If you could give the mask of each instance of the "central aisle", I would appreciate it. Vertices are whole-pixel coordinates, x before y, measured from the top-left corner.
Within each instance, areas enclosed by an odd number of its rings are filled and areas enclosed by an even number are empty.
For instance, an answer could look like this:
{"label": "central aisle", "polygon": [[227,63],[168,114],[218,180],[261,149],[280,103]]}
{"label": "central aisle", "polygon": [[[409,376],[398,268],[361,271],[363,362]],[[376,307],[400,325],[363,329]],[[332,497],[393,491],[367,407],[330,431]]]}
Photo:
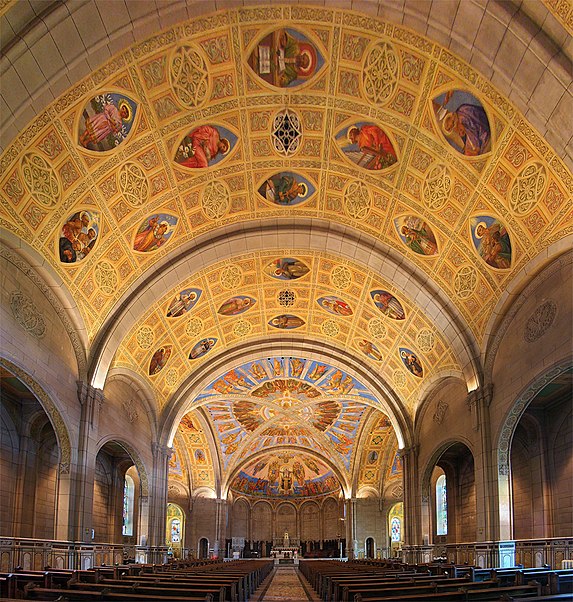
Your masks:
{"label": "central aisle", "polygon": [[256,592],[252,602],[269,602],[274,601],[279,602],[320,602],[318,597],[300,572],[292,566],[278,566],[269,577],[271,579],[269,584],[264,583],[262,587]]}

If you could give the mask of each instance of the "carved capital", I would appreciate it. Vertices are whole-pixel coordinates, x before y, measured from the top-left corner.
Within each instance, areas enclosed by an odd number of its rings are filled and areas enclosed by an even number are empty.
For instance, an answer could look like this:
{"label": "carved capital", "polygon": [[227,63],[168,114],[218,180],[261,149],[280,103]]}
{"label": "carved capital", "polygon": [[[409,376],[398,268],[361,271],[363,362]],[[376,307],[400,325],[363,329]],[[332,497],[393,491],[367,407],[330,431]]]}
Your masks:
{"label": "carved capital", "polygon": [[156,442],[152,442],[152,452],[154,457],[159,458],[163,457],[165,460],[169,459],[173,451],[173,448]]}

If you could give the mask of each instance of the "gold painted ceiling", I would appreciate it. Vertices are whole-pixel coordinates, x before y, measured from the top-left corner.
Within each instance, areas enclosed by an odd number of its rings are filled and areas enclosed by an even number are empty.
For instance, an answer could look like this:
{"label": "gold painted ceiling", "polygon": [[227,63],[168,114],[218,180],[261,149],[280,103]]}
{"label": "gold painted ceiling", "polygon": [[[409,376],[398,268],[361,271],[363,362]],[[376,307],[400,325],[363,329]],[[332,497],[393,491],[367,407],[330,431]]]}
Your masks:
{"label": "gold painted ceiling", "polygon": [[[396,403],[411,420],[428,387],[447,375],[465,379],[468,389],[478,386],[488,337],[506,289],[533,259],[571,232],[573,179],[557,155],[495,87],[447,49],[405,28],[361,15],[334,9],[274,6],[217,12],[167,29],[121,53],[56,99],[6,150],[1,158],[0,225],[40,254],[74,302],[87,336],[80,351],[95,386],[103,386],[108,369],[126,370],[150,389],[157,411],[183,416],[195,399],[181,396],[189,379],[227,351],[251,351],[267,339],[286,346],[324,345],[351,355],[390,389]],[[112,345],[111,325],[120,320],[124,335]],[[343,234],[321,247],[329,231]],[[201,255],[205,241],[221,241]],[[222,455],[221,441],[212,449]]]}

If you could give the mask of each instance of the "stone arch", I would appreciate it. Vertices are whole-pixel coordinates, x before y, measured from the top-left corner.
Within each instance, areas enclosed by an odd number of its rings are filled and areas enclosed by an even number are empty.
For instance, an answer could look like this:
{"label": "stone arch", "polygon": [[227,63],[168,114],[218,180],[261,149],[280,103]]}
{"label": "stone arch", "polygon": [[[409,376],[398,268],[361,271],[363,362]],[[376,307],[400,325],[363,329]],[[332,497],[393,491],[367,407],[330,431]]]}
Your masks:
{"label": "stone arch", "polygon": [[56,435],[60,452],[59,474],[69,474],[72,457],[71,443],[68,429],[62,415],[49,395],[43,387],[26,372],[9,360],[5,358],[0,358],[0,364],[24,383],[36,397],[46,412]]}
{"label": "stone arch", "polygon": [[254,503],[251,510],[252,522],[252,536],[254,540],[263,541],[272,541],[272,505],[267,501],[260,500]]}
{"label": "stone arch", "polygon": [[513,535],[513,522],[511,506],[510,449],[516,426],[531,401],[540,390],[560,375],[571,368],[573,363],[571,359],[559,363],[548,369],[541,375],[532,380],[522,391],[507,413],[501,427],[494,447],[496,451],[499,524],[499,539],[511,539]]}
{"label": "stone arch", "polygon": [[95,454],[97,454],[107,443],[115,443],[123,448],[133,462],[137,470],[140,481],[141,494],[142,498],[147,498],[149,494],[149,483],[147,471],[138,451],[129,443],[122,438],[114,435],[108,435],[99,441],[96,447]]}

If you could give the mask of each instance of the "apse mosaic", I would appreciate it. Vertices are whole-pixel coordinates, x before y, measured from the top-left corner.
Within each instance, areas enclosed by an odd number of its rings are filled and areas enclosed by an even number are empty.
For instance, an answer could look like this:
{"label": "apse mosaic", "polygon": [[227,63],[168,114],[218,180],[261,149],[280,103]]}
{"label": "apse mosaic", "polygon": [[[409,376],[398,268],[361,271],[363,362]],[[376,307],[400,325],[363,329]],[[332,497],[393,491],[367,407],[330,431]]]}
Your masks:
{"label": "apse mosaic", "polygon": [[[444,293],[478,342],[484,338],[494,309],[512,278],[523,270],[527,262],[570,233],[573,179],[559,157],[493,85],[442,46],[397,25],[386,28],[381,20],[336,9],[314,11],[262,6],[254,10],[238,9],[176,25],[109,62],[57,98],[2,154],[0,174],[0,217],[4,229],[33,248],[72,293],[89,343],[96,340],[113,309],[143,274],[152,274],[167,255],[192,246],[195,239],[239,223],[283,217],[319,219],[371,236]],[[436,327],[400,286],[345,256],[326,257],[303,248],[286,248],[277,242],[276,248],[227,259],[184,276],[139,315],[116,352],[112,367],[133,369],[148,380],[160,408],[193,368],[212,357],[205,342],[188,358],[199,342],[216,340],[217,350],[270,336],[313,337],[355,351],[387,381],[412,413],[425,379],[443,371],[462,372]],[[335,296],[352,308],[352,315],[331,314],[315,301]],[[255,299],[246,312],[216,313],[232,296]],[[165,343],[173,346],[167,363],[150,377],[150,361]],[[330,279],[333,267],[347,262],[352,275],[343,288]],[[278,302],[278,285],[287,285],[296,295],[296,303],[287,309]],[[184,290],[204,291],[194,304],[181,297],[169,318],[169,306]],[[423,369],[403,362],[399,349],[409,349]],[[427,352],[416,339],[429,331],[434,345]],[[295,132],[296,150],[275,143]]]}
{"label": "apse mosaic", "polygon": [[340,484],[333,472],[321,462],[308,454],[284,452],[279,454],[269,454],[260,459],[245,466],[232,481],[230,486],[232,490],[243,495],[286,498],[309,497],[331,494],[340,491]]}

